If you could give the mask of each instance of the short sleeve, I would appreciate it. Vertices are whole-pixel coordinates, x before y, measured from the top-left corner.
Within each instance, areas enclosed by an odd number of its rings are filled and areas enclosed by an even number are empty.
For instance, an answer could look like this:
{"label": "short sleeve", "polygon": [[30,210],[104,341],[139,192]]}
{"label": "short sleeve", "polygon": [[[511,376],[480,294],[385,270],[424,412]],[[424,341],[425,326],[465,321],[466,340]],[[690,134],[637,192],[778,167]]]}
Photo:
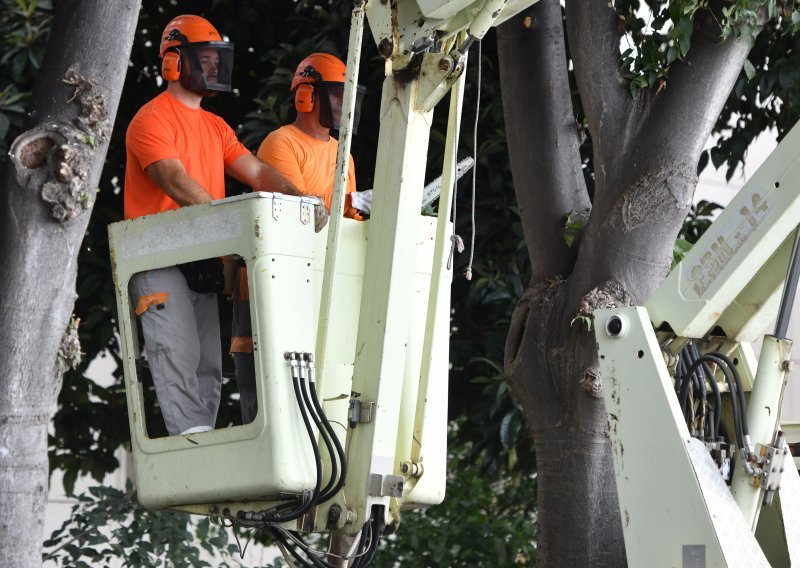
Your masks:
{"label": "short sleeve", "polygon": [[269,164],[280,172],[304,195],[309,195],[300,167],[300,161],[293,146],[287,138],[283,136],[279,129],[269,134],[261,144],[257,153],[257,157],[261,160]]}
{"label": "short sleeve", "polygon": [[160,160],[174,158],[179,158],[179,152],[175,144],[176,132],[174,125],[169,120],[164,120],[160,113],[151,110],[146,112],[141,112],[134,117],[127,130],[126,137],[126,146],[128,150],[138,161],[142,169]]}
{"label": "short sleeve", "polygon": [[242,156],[251,152],[239,141],[232,128],[220,118],[219,119],[222,131],[223,153],[223,160],[225,165],[228,166]]}

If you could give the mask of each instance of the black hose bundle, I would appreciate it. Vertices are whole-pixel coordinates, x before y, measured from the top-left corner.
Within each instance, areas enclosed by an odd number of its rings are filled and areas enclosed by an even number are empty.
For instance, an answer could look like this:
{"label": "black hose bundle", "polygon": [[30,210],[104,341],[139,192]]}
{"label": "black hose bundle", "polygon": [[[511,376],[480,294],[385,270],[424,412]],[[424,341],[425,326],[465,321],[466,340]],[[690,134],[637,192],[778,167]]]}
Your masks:
{"label": "black hose bundle", "polygon": [[[736,443],[738,448],[749,451],[749,434],[745,396],[740,374],[733,361],[726,355],[714,352],[701,354],[694,341],[690,341],[680,352],[675,379],[676,394],[688,426],[695,436],[701,437],[710,442],[718,442],[723,430],[721,423],[722,402],[719,388],[710,365],[715,365],[724,376],[729,388]],[[699,426],[694,415],[694,400],[699,400],[700,418]],[[708,400],[707,385],[710,386],[713,399],[713,407]]]}
{"label": "black hose bundle", "polygon": [[289,553],[299,565],[305,568],[334,568],[340,565],[338,560],[352,560],[349,568],[367,568],[374,559],[377,550],[384,524],[384,506],[374,506],[370,520],[362,528],[356,549],[352,555],[346,558],[336,557],[332,562],[325,558],[331,554],[312,549],[298,534],[276,526],[266,527],[266,532],[279,544],[281,549]]}
{"label": "black hose bundle", "polygon": [[[315,485],[313,490],[267,510],[255,512],[240,511],[235,517],[226,509],[222,516],[238,526],[262,529],[277,542],[285,554],[290,555],[300,566],[316,568],[333,568],[339,565],[339,560],[351,560],[350,568],[366,568],[374,559],[384,526],[384,506],[373,506],[371,518],[363,525],[355,552],[348,558],[335,557],[333,554],[314,550],[297,534],[277,525],[301,518],[312,508],[333,498],[344,487],[347,471],[346,454],[321,405],[316,388],[313,354],[292,352],[285,355],[290,365],[294,393],[313,452],[316,469]],[[330,477],[322,488],[322,462],[314,426],[315,425],[330,457],[331,465]],[[334,562],[327,561],[328,557],[335,558]]]}
{"label": "black hose bundle", "polygon": [[[310,494],[305,493],[297,498],[267,510],[256,512],[239,511],[237,520],[241,525],[261,528],[298,519],[307,513],[312,507],[317,506],[333,498],[344,485],[347,468],[345,452],[325,414],[316,392],[313,357],[311,353],[298,353],[292,352],[285,355],[291,369],[292,383],[296,401],[309,439],[314,457],[316,476],[314,488]],[[326,484],[322,488],[322,461],[314,425],[318,429],[320,437],[328,452],[331,463],[331,474]]]}
{"label": "black hose bundle", "polygon": [[330,457],[331,463],[331,471],[329,479],[318,498],[317,504],[322,504],[334,497],[344,485],[347,469],[346,455],[342,446],[323,410],[316,391],[316,383],[314,374],[313,357],[309,354],[304,354],[308,367],[308,383],[304,382],[305,377],[301,369],[300,377],[303,388],[304,403],[316,425]]}

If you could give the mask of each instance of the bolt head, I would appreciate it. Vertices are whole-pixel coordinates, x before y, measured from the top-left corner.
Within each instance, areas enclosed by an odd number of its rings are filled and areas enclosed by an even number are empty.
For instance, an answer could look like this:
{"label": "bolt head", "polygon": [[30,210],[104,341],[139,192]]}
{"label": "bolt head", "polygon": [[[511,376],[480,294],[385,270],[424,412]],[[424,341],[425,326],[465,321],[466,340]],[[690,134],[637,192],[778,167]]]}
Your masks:
{"label": "bolt head", "polygon": [[378,46],[379,54],[386,59],[390,57],[392,53],[393,49],[393,44],[392,40],[388,38],[383,38]]}

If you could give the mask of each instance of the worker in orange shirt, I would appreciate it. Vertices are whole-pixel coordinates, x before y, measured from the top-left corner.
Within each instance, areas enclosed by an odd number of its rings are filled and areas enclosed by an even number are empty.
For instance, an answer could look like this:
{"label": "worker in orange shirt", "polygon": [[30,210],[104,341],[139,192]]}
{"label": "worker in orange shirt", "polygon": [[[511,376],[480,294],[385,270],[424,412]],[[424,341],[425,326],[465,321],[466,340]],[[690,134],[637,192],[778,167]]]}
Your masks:
{"label": "worker in orange shirt", "polygon": [[[297,116],[294,122],[270,133],[261,144],[257,153],[258,158],[274,166],[296,186],[301,194],[321,198],[326,209],[330,213],[336,165],[337,140],[330,136],[330,129],[339,129],[346,69],[345,64],[335,56],[325,53],[314,53],[302,60],[296,70],[291,84]],[[237,380],[244,424],[252,421],[257,411],[253,349],[246,270],[242,266],[236,273],[232,294],[234,306],[231,352],[235,358]],[[361,220],[359,213],[351,204],[350,196],[356,189],[354,162],[351,155],[349,159],[344,216]],[[365,90],[358,86],[353,131],[357,128],[361,98]]]}
{"label": "worker in orange shirt", "polygon": [[[165,28],[161,39],[162,76],[167,85],[166,90],[142,107],[130,123],[126,136],[127,163],[124,190],[124,217],[129,219],[224,198],[225,173],[256,189],[298,195],[299,191],[285,176],[254,156],[243,146],[223,119],[201,108],[202,98],[230,91],[233,60],[233,44],[226,42],[208,21],[198,16],[184,15],[172,20]],[[161,410],[170,435],[204,432],[214,428],[221,393],[221,362],[216,291],[203,290],[176,266],[139,273],[130,278],[129,289],[136,314],[140,316],[148,360]],[[321,227],[326,219],[323,209],[316,222]]]}

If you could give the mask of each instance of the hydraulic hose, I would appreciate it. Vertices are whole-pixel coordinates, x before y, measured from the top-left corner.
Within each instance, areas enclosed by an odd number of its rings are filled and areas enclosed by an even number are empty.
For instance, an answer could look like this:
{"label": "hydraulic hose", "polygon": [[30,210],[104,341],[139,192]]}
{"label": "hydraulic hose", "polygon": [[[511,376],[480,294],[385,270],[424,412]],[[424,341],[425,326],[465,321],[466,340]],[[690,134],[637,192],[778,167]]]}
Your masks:
{"label": "hydraulic hose", "polygon": [[726,355],[719,353],[711,353],[710,355],[718,357],[726,363],[732,373],[736,384],[740,407],[742,410],[742,431],[744,436],[749,439],[749,431],[747,419],[746,402],[744,392],[740,375],[733,361]]}
{"label": "hydraulic hose", "polygon": [[[713,422],[713,429],[710,433],[710,437],[716,437],[717,433],[719,432],[720,426],[722,403],[720,390],[715,378],[710,368],[704,360],[701,365],[703,372],[709,383],[713,392],[715,401],[715,410]],[[700,359],[701,355],[695,343],[691,343],[691,347],[694,360]]]}
{"label": "hydraulic hose", "polygon": [[[242,511],[238,512],[238,521],[249,524],[254,522],[260,524],[277,524],[298,519],[311,509],[318,499],[321,486],[321,462],[319,448],[304,404],[300,386],[300,380],[296,371],[297,366],[292,363],[292,379],[295,396],[314,454],[316,466],[316,481],[314,490],[310,498],[306,500],[295,510],[287,514],[267,515],[262,512],[253,513]],[[289,504],[285,504],[276,508],[277,511]]]}
{"label": "hydraulic hose", "polygon": [[[689,372],[692,372],[705,361],[713,362],[718,366],[725,376],[731,391],[731,399],[734,422],[734,427],[738,448],[745,448],[742,430],[740,427],[741,423],[740,417],[738,396],[736,390],[735,380],[731,372],[724,363],[724,360],[709,354],[705,354],[696,360],[689,369]],[[717,409],[717,414],[719,414],[721,409]]]}
{"label": "hydraulic hose", "polygon": [[[302,364],[300,377],[303,402],[319,431],[319,433],[331,459],[331,475],[324,488],[321,489],[317,501],[318,505],[321,501],[323,496],[327,495],[329,491],[334,484],[338,470],[336,459],[335,449],[331,441],[329,433],[325,427],[319,413],[318,405],[314,405],[312,398],[308,393],[309,385],[303,373],[303,368]],[[320,460],[320,472],[322,466]]]}
{"label": "hydraulic hose", "polygon": [[[347,470],[347,464],[346,455],[342,446],[332,426],[326,416],[319,400],[316,389],[315,382],[310,380],[309,384],[311,392],[311,399],[318,415],[320,416],[322,424],[333,443],[339,460],[341,472],[338,480],[330,491],[323,490],[322,494],[319,499],[320,504],[325,502],[335,495],[344,486]],[[335,461],[333,453],[329,448],[332,463]],[[331,482],[334,478],[334,470],[332,466]]]}

